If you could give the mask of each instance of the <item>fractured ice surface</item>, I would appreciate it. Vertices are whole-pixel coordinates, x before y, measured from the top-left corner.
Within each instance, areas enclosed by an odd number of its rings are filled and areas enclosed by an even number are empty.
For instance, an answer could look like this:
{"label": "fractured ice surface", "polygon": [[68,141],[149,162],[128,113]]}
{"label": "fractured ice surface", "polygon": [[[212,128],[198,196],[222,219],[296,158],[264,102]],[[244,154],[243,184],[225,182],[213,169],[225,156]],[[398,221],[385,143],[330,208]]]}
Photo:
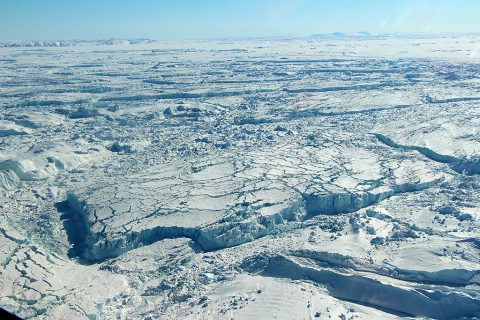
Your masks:
{"label": "fractured ice surface", "polygon": [[0,43],[0,305],[26,318],[213,319],[269,319],[338,318],[385,319],[403,317],[424,317],[440,319],[470,319],[480,316],[480,252],[479,221],[480,217],[479,58],[476,53],[477,36],[434,38],[400,37],[349,39],[326,38],[187,42],[154,42],[145,40]]}
{"label": "fractured ice surface", "polygon": [[70,193],[68,200],[73,210],[85,220],[86,233],[84,256],[93,260],[118,255],[129,249],[165,238],[186,237],[191,238],[205,250],[219,249],[249,241],[272,232],[276,225],[291,221],[301,221],[312,216],[322,214],[330,215],[352,212],[371,205],[398,193],[410,192],[425,189],[441,181],[443,176],[432,170],[432,165],[420,159],[384,147],[369,136],[358,138],[336,132],[322,135],[311,144],[309,139],[298,137],[297,142],[278,146],[273,152],[269,147],[243,153],[236,150],[214,158],[204,157],[201,162],[182,164],[177,160],[174,167],[166,165],[153,166],[136,174],[127,175],[114,173],[113,177],[104,178],[107,186],[95,181],[93,186]]}

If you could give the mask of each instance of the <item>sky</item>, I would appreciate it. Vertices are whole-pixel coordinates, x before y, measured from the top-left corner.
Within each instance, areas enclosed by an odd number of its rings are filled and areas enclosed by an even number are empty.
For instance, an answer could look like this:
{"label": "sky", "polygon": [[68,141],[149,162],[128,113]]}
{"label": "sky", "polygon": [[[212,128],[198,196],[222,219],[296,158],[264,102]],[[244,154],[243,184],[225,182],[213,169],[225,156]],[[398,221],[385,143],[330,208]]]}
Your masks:
{"label": "sky", "polygon": [[312,34],[337,32],[404,33],[408,34],[415,33],[437,34],[444,33],[480,33],[480,0],[0,0],[0,40],[56,40],[79,39],[146,38],[162,40],[238,37],[293,36],[307,36]]}

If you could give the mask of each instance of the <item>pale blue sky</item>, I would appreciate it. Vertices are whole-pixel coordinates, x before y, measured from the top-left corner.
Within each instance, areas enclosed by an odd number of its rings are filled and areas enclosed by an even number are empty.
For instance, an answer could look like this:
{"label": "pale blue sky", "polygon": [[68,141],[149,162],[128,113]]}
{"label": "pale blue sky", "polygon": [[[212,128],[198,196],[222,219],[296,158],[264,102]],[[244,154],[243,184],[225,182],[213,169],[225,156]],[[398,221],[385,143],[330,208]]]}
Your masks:
{"label": "pale blue sky", "polygon": [[373,33],[480,33],[480,0],[0,0],[0,40],[18,40],[39,39],[43,40],[64,39],[82,39],[126,38],[179,39],[227,37],[300,36],[318,33],[367,31]]}

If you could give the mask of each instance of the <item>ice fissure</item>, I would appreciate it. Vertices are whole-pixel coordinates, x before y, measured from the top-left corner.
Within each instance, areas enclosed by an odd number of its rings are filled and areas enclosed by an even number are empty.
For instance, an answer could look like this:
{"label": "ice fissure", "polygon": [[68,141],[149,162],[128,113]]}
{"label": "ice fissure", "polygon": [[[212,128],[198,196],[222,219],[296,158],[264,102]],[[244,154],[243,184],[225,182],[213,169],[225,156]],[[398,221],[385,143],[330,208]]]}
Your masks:
{"label": "ice fissure", "polygon": [[388,312],[397,312],[410,316],[423,316],[440,319],[472,318],[480,315],[480,305],[476,299],[466,294],[445,291],[435,287],[425,287],[410,288],[399,285],[386,284],[380,280],[370,278],[360,274],[343,273],[332,269],[312,267],[284,256],[266,255],[249,257],[242,263],[241,267],[248,272],[257,273],[267,277],[287,278],[294,280],[308,280],[325,286],[329,293],[333,296],[340,299],[373,306]]}
{"label": "ice fissure", "polygon": [[422,190],[430,187],[440,182],[442,177],[429,181],[418,183],[407,183],[370,192],[361,193],[315,194],[300,195],[290,206],[270,215],[251,218],[244,221],[232,221],[225,223],[213,223],[208,225],[196,227],[166,226],[157,226],[139,231],[126,231],[122,234],[112,238],[105,237],[101,231],[93,231],[92,227],[97,221],[96,217],[86,204],[73,193],[68,194],[67,201],[73,213],[81,218],[82,224],[79,226],[86,234],[81,247],[81,257],[91,261],[99,261],[118,256],[130,250],[166,239],[189,238],[204,251],[213,251],[239,245],[277,232],[278,227],[293,222],[292,228],[302,226],[294,223],[299,223],[318,215],[335,215],[353,212],[376,204],[397,194]]}
{"label": "ice fissure", "polygon": [[480,158],[466,159],[460,159],[452,156],[441,154],[436,152],[431,149],[424,147],[407,145],[399,144],[395,142],[390,138],[384,135],[378,133],[374,135],[378,138],[377,139],[386,145],[395,148],[406,150],[412,150],[417,151],[426,157],[434,161],[447,164],[455,171],[461,174],[470,175],[480,174]]}

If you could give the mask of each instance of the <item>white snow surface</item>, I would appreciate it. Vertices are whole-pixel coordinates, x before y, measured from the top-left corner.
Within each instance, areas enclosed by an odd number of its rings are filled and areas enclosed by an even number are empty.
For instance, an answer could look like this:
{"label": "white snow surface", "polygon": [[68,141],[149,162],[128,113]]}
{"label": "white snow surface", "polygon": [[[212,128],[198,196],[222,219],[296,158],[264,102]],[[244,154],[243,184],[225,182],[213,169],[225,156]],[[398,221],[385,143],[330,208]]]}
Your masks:
{"label": "white snow surface", "polygon": [[480,63],[480,36],[316,36],[303,39],[250,39],[166,42],[144,40],[68,41],[0,43],[0,306],[25,318],[64,319],[480,319]]}

